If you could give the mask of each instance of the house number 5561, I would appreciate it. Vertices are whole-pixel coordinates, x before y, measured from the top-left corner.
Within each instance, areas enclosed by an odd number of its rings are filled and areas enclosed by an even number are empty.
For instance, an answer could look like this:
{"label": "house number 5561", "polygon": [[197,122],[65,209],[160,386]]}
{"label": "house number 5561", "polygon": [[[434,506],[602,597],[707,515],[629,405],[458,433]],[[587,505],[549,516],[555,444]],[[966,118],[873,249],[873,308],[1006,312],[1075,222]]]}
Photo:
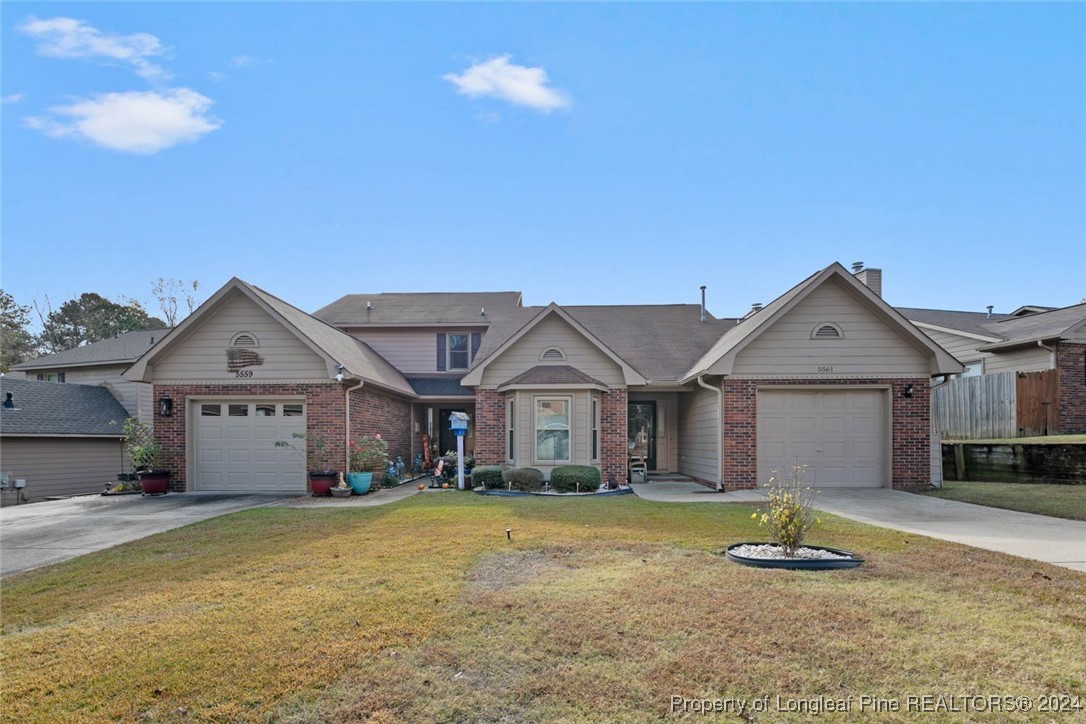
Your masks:
{"label": "house number 5561", "polygon": [[834,370],[833,366],[818,366],[816,370],[820,373],[832,373]]}

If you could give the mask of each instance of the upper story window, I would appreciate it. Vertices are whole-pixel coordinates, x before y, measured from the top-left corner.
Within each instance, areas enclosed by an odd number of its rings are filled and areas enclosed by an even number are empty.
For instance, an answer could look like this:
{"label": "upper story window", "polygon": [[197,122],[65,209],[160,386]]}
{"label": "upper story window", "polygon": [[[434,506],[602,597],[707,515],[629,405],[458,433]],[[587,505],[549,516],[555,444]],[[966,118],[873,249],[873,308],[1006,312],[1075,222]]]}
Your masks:
{"label": "upper story window", "polygon": [[55,373],[40,373],[35,376],[38,381],[65,382],[65,373],[61,372],[57,372]]}
{"label": "upper story window", "polygon": [[475,332],[450,332],[437,334],[437,371],[466,371],[469,367],[478,351],[481,340],[481,333]]}

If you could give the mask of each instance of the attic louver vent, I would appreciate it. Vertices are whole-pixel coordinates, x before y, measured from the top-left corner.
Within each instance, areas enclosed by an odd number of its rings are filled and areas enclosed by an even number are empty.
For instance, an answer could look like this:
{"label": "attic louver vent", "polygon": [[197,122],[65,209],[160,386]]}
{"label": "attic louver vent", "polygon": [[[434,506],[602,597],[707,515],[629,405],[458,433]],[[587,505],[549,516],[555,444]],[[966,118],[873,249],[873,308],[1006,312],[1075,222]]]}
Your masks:
{"label": "attic louver vent", "polygon": [[230,347],[258,347],[259,345],[255,337],[248,333],[243,333],[236,334],[231,343]]}
{"label": "attic louver vent", "polygon": [[817,327],[812,337],[815,339],[838,339],[844,337],[839,327],[832,324],[824,324]]}
{"label": "attic louver vent", "polygon": [[540,357],[541,361],[559,361],[567,359],[564,353],[560,348],[552,347],[543,351]]}

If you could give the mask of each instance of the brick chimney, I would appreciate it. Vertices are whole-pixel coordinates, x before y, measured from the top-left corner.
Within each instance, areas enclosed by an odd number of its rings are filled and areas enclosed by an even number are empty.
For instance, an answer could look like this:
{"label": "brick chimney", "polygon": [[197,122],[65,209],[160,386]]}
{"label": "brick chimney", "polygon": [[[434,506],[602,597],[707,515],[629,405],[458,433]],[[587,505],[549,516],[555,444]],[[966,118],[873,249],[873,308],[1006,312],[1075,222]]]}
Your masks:
{"label": "brick chimney", "polygon": [[852,269],[855,277],[862,283],[878,296],[882,297],[882,269],[864,268],[863,262],[853,262]]}

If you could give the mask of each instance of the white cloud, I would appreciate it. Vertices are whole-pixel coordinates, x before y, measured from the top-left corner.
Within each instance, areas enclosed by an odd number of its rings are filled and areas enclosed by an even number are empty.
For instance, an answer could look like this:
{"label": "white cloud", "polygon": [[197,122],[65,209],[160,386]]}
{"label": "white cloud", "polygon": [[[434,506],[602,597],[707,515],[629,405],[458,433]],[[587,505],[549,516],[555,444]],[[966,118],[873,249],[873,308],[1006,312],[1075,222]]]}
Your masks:
{"label": "white cloud", "polygon": [[65,17],[57,17],[48,19],[31,18],[18,27],[21,32],[38,40],[37,53],[44,56],[66,59],[90,58],[109,59],[130,64],[136,73],[145,79],[152,80],[167,78],[168,74],[159,66],[149,61],[148,58],[165,54],[165,49],[156,36],[146,33],[136,33],[129,35],[106,34],[83,21]]}
{"label": "white cloud", "polygon": [[64,106],[49,108],[53,116],[37,116],[25,118],[24,124],[51,137],[85,139],[108,149],[138,154],[153,154],[183,142],[192,142],[222,126],[222,121],[207,114],[213,101],[188,88],[173,88],[165,91],[127,92],[102,94]]}
{"label": "white cloud", "polygon": [[547,86],[547,75],[543,67],[527,67],[509,63],[510,55],[506,54],[472,65],[460,74],[450,73],[442,77],[455,85],[460,93],[473,98],[482,97],[492,97],[517,105],[525,106],[543,112],[549,112],[555,109],[569,106],[571,102],[565,93]]}
{"label": "white cloud", "polygon": [[217,82],[221,82],[225,80],[227,76],[223,73],[218,71],[209,71],[208,76],[212,81]]}
{"label": "white cloud", "polygon": [[254,61],[252,57],[245,55],[234,56],[230,61],[230,67],[237,68],[247,67],[253,64]]}
{"label": "white cloud", "polygon": [[15,93],[6,95],[0,98],[0,103],[5,104],[13,104],[21,102],[24,98],[24,95],[20,93]]}

